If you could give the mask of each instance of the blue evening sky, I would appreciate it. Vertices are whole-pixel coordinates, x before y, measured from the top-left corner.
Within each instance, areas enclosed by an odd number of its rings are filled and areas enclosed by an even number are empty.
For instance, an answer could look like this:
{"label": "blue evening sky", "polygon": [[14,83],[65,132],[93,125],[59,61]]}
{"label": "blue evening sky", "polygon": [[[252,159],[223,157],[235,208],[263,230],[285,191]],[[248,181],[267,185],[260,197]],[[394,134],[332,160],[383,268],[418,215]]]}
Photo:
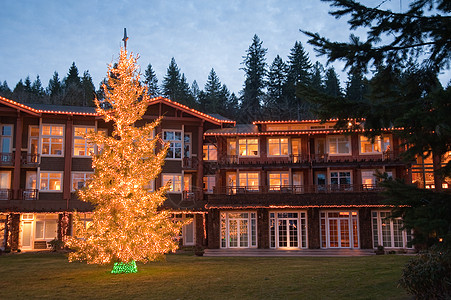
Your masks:
{"label": "blue evening sky", "polygon": [[[11,90],[19,80],[29,76],[33,82],[38,74],[45,88],[54,71],[58,72],[61,79],[66,76],[70,65],[75,62],[81,76],[84,70],[89,70],[96,88],[106,74],[107,64],[117,60],[125,26],[129,37],[127,49],[140,55],[139,63],[143,72],[151,62],[161,85],[172,56],[190,84],[196,79],[201,90],[203,89],[210,70],[214,68],[222,83],[227,85],[230,90],[238,94],[244,82],[244,71],[240,70],[245,52],[251,43],[253,35],[257,34],[263,42],[263,47],[268,48],[266,63],[271,64],[277,53],[286,61],[290,50],[296,41],[301,41],[308,53],[312,62],[319,61],[324,64],[326,59],[316,55],[303,34],[299,32],[300,28],[321,34],[335,40],[347,41],[350,33],[345,19],[337,20],[328,14],[329,4],[316,0],[250,0],[246,1],[230,0],[188,1],[155,0],[119,1],[82,0],[70,1],[48,0],[36,1],[1,0],[0,19],[0,82],[6,80]],[[381,8],[389,8],[400,11],[400,0],[385,1]],[[342,86],[347,74],[341,72],[343,64],[335,64],[335,69],[339,73]],[[442,77],[442,82],[447,83],[450,78],[449,70]],[[376,5],[383,1],[364,1],[365,4]]]}

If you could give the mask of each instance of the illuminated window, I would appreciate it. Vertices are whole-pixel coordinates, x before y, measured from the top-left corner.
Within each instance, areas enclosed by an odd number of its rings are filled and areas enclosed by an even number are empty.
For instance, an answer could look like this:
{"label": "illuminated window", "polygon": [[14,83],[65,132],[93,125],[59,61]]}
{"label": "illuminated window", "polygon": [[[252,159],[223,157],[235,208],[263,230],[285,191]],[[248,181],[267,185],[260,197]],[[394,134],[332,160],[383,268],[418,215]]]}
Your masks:
{"label": "illuminated window", "polygon": [[215,176],[207,176],[203,177],[203,188],[204,192],[209,193],[213,193],[215,186]]}
{"label": "illuminated window", "polygon": [[258,139],[254,138],[250,138],[248,139],[239,139],[239,155],[242,156],[257,156],[259,155],[258,148]]}
{"label": "illuminated window", "polygon": [[272,173],[269,173],[269,186],[270,190],[279,190],[285,187],[285,188],[289,186],[289,176],[288,172],[277,172]]}
{"label": "illuminated window", "polygon": [[359,248],[359,236],[358,213],[355,211],[332,211],[328,212],[320,212],[321,248]]}
{"label": "illuminated window", "polygon": [[351,154],[350,139],[350,137],[346,136],[330,136],[332,137],[328,137],[328,140],[329,154],[336,155],[343,155]]}
{"label": "illuminated window", "polygon": [[11,153],[12,149],[12,141],[13,125],[0,125],[0,152],[3,153]]}
{"label": "illuminated window", "polygon": [[41,172],[40,175],[40,190],[43,191],[61,191],[62,189],[62,172]]}
{"label": "illuminated window", "polygon": [[237,155],[237,151],[236,140],[232,139],[228,139],[227,142],[227,155],[232,156]]}
{"label": "illuminated window", "polygon": [[389,248],[412,248],[412,245],[410,243],[412,239],[412,234],[410,231],[402,230],[402,220],[399,218],[393,219],[389,218],[391,212],[385,211],[373,211],[372,214],[373,242],[375,248],[380,245]]}
{"label": "illuminated window", "polygon": [[87,139],[85,139],[83,135],[88,134],[86,133],[91,133],[95,130],[94,127],[87,127],[75,126],[74,129],[74,138],[73,155],[76,156],[90,156],[94,154],[94,145],[89,143],[88,143]]}
{"label": "illuminated window", "polygon": [[181,187],[181,183],[182,177],[180,174],[163,174],[162,177],[162,183],[164,187],[170,181],[168,193],[169,192],[179,193],[182,191]]}
{"label": "illuminated window", "polygon": [[239,186],[240,188],[244,188],[247,190],[254,191],[258,191],[259,189],[259,173],[257,172],[240,172],[239,175]]}
{"label": "illuminated window", "polygon": [[289,154],[288,151],[288,139],[286,138],[269,138],[268,141],[268,155],[271,156],[286,156]]}
{"label": "illuminated window", "polygon": [[64,130],[64,126],[60,125],[42,125],[41,143],[42,147],[41,154],[47,156],[63,156],[63,146]]}
{"label": "illuminated window", "polygon": [[371,139],[370,139],[364,136],[360,136],[359,138],[360,142],[360,153],[363,154],[374,154],[381,153],[381,151],[389,151],[390,149],[390,138],[388,137],[377,137],[372,144]]}
{"label": "illuminated window", "polygon": [[86,182],[86,181],[90,180],[93,173],[79,172],[73,172],[72,175],[72,191],[75,191],[84,187]]}
{"label": "illuminated window", "polygon": [[204,144],[203,147],[203,159],[206,161],[216,161],[217,159],[217,149],[215,145],[211,144]]}
{"label": "illuminated window", "polygon": [[183,149],[184,147],[183,157],[187,157],[187,158],[191,157],[191,133],[184,133],[184,142]]}
{"label": "illuminated window", "polygon": [[48,214],[44,215],[38,214],[37,217],[35,225],[35,234],[34,238],[37,239],[53,240],[53,239],[57,238],[57,228],[58,216],[55,214]]}
{"label": "illuminated window", "polygon": [[181,159],[182,157],[182,131],[177,131],[173,130],[175,131],[163,131],[163,139],[165,142],[169,142],[170,145],[167,154],[166,158],[173,159]]}

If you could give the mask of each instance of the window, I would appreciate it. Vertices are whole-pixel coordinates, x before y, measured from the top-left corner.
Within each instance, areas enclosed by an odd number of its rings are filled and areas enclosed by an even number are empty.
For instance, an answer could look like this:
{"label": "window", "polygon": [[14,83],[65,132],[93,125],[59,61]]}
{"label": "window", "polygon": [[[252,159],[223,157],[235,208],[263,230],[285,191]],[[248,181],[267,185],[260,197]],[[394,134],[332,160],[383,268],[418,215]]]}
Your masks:
{"label": "window", "polygon": [[371,139],[370,139],[364,136],[360,136],[359,138],[360,142],[360,153],[363,154],[375,154],[380,153],[383,151],[389,151],[390,149],[390,138],[388,137],[377,137],[372,144]]}
{"label": "window", "polygon": [[89,143],[88,143],[87,139],[85,139],[83,135],[94,132],[94,127],[87,127],[75,126],[74,129],[74,140],[73,155],[76,156],[90,156],[94,154],[94,145]]}
{"label": "window", "polygon": [[164,187],[169,181],[170,183],[168,192],[180,193],[182,191],[181,187],[181,183],[182,177],[180,174],[163,174],[162,177],[162,183]]}
{"label": "window", "polygon": [[221,248],[244,248],[257,247],[257,220],[255,212],[220,212],[220,230]]}
{"label": "window", "polygon": [[329,154],[334,155],[346,155],[351,154],[350,139],[350,137],[344,136],[333,136],[328,138]]}
{"label": "window", "polygon": [[38,161],[38,149],[39,131],[39,127],[37,126],[31,126],[29,127],[28,146],[28,153],[27,162],[30,163],[37,163]]}
{"label": "window", "polygon": [[255,139],[239,139],[239,155],[242,156],[257,156],[259,155],[258,148],[258,139],[254,138]]}
{"label": "window", "polygon": [[1,129],[0,144],[1,153],[11,153],[12,149],[12,138],[13,126],[11,125],[0,125]]}
{"label": "window", "polygon": [[206,176],[204,177],[203,178],[203,189],[205,193],[213,193],[215,186],[215,176]]}
{"label": "window", "polygon": [[61,191],[62,189],[62,173],[60,172],[41,172],[40,175],[40,190],[43,191]]}
{"label": "window", "polygon": [[37,186],[37,173],[34,171],[27,171],[26,174],[26,178],[25,189],[23,192],[23,199],[26,200],[36,200],[37,198],[37,190],[36,192]]}
{"label": "window", "polygon": [[181,159],[182,157],[182,131],[177,131],[173,130],[175,131],[163,131],[163,139],[165,142],[169,142],[170,145],[167,154],[166,158],[171,159]]}
{"label": "window", "polygon": [[203,159],[206,161],[216,161],[217,159],[217,149],[215,145],[211,144],[204,144],[203,147]]}
{"label": "window", "polygon": [[[271,156],[286,156],[289,154],[288,151],[288,139],[286,138],[269,138],[268,141],[268,155]],[[299,145],[295,144],[294,146],[298,152]]]}
{"label": "window", "polygon": [[279,172],[275,173],[269,173],[269,186],[270,190],[280,190],[284,188],[288,188],[289,184],[289,176],[287,172]]}
{"label": "window", "polygon": [[37,217],[35,225],[35,234],[34,238],[37,239],[54,240],[57,236],[57,224],[58,216],[53,214],[49,214],[45,215],[38,214]]}
{"label": "window", "polygon": [[357,211],[331,211],[329,212],[321,212],[320,215],[321,241],[321,248],[359,248],[359,234],[358,215]]}
{"label": "window", "polygon": [[43,125],[42,128],[41,143],[42,147],[41,151],[42,155],[51,156],[49,155],[58,156],[63,156],[63,146],[64,130],[64,126],[60,125]]}
{"label": "window", "polygon": [[11,172],[9,171],[0,171],[0,200],[9,200],[11,184]]}
{"label": "window", "polygon": [[227,142],[227,155],[232,156],[233,156],[237,155],[236,144],[236,140],[230,139],[228,139]]}
{"label": "window", "polygon": [[87,180],[91,179],[92,173],[73,172],[72,175],[72,191],[75,191],[84,187]]}
{"label": "window", "polygon": [[393,219],[389,219],[390,212],[386,211],[373,211],[372,214],[373,239],[374,247],[381,245],[388,248],[412,248],[412,245],[410,245],[412,238],[412,233],[402,229],[403,224],[400,218]]}
{"label": "window", "polygon": [[187,158],[191,157],[191,133],[184,133],[184,153],[183,157],[187,157]]}
{"label": "window", "polygon": [[239,175],[239,187],[245,189],[249,191],[258,191],[259,189],[259,173],[257,172],[240,172]]}
{"label": "window", "polygon": [[335,171],[330,173],[330,181],[331,185],[350,185],[351,183],[351,172],[349,171]]}
{"label": "window", "polygon": [[270,228],[270,248],[307,248],[307,231],[306,212],[269,212]]}

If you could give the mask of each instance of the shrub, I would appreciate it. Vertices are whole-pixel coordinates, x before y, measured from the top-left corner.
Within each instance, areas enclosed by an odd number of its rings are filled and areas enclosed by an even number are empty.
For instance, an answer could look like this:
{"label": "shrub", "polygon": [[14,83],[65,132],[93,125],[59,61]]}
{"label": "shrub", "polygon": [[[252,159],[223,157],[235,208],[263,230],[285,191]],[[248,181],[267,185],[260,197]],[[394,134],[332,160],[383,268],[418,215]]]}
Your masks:
{"label": "shrub", "polygon": [[52,251],[55,251],[63,249],[65,243],[62,241],[55,238],[55,239],[49,242],[50,245],[52,249]]}
{"label": "shrub", "polygon": [[409,261],[405,266],[399,284],[410,293],[414,295],[418,299],[451,299],[451,253],[449,251],[441,251],[438,249],[433,249],[426,252],[421,253]]}

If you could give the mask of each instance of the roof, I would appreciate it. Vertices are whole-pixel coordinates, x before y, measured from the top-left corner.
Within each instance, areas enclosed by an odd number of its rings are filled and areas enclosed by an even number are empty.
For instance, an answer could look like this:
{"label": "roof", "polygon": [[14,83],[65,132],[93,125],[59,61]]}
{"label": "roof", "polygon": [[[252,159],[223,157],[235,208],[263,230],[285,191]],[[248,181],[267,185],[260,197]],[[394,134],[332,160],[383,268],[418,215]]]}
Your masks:
{"label": "roof", "polygon": [[213,129],[208,130],[204,133],[207,135],[230,135],[249,134],[258,134],[259,132],[258,128],[256,125],[250,124],[237,124],[236,126],[231,128]]}
{"label": "roof", "polygon": [[[23,104],[0,96],[0,103],[13,108],[18,109],[27,113],[38,116],[44,113],[79,115],[84,115],[101,116],[96,111],[96,107],[68,106],[59,105],[41,104]],[[157,97],[149,100],[149,105],[161,103],[174,107],[190,114],[218,125],[225,123],[235,124],[235,122],[217,114],[206,114],[179,103],[163,97]]]}

